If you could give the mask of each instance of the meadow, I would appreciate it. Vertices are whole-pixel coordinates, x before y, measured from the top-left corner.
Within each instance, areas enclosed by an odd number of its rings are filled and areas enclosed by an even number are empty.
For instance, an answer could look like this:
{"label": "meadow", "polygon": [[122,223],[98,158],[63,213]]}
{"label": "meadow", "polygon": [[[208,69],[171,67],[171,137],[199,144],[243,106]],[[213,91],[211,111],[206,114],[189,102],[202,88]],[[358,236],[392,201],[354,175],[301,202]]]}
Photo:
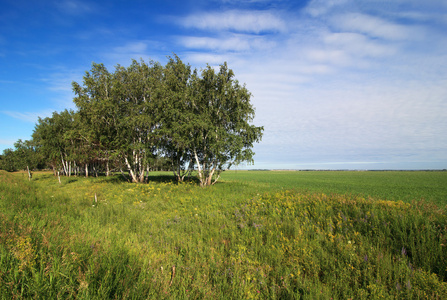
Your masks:
{"label": "meadow", "polygon": [[221,181],[212,187],[202,188],[194,181],[176,184],[169,173],[153,173],[146,184],[134,184],[123,181],[120,176],[91,178],[73,177],[61,178],[61,184],[52,174],[36,172],[29,183],[24,173],[7,173],[0,170],[0,298],[77,299],[447,299],[447,293],[447,172],[333,172],[239,171],[223,172]]}

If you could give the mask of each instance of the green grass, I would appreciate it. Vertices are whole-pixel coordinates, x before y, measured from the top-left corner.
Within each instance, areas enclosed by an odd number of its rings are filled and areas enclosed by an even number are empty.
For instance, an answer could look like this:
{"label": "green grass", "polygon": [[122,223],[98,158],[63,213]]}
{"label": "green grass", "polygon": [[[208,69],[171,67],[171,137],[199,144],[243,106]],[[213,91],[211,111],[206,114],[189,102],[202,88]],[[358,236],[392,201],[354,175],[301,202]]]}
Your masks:
{"label": "green grass", "polygon": [[347,194],[391,200],[401,200],[405,202],[409,202],[423,199],[441,206],[447,205],[447,172],[443,171],[328,171],[231,171],[224,172],[222,178],[226,180],[244,182],[265,190],[292,189],[302,192],[307,192]]}
{"label": "green grass", "polygon": [[61,184],[49,173],[36,173],[30,183],[20,174],[0,173],[0,298],[137,299],[255,299],[442,299],[447,297],[447,219],[445,215],[445,172],[223,172],[222,182],[210,188],[200,188],[195,183],[174,184],[167,173],[154,173],[149,184],[133,184],[121,181],[120,177],[82,178],[78,177],[62,178]]}

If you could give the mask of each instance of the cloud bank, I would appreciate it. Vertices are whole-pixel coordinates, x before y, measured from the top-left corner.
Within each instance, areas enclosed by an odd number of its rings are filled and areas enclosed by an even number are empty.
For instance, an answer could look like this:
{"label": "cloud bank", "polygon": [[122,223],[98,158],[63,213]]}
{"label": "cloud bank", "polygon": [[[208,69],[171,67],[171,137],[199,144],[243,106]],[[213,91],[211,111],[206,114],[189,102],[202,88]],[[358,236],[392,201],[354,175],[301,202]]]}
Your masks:
{"label": "cloud bank", "polygon": [[[423,10],[418,14],[414,14],[414,9],[424,5],[413,2],[408,12],[394,7],[393,11],[385,11],[376,5],[372,14],[368,8],[375,2],[368,0],[364,10],[353,2],[354,1],[312,1],[302,10],[294,15],[283,11],[233,11],[191,15],[181,20],[180,25],[200,30],[200,36],[179,37],[178,42],[189,50],[187,56],[197,63],[205,63],[212,51],[221,58],[232,62],[230,66],[253,93],[253,99],[257,112],[256,123],[266,126],[263,142],[256,146],[259,167],[270,165],[268,161],[272,158],[291,163],[296,167],[309,165],[363,166],[367,164],[375,164],[380,168],[393,162],[400,167],[425,162],[434,164],[446,161],[447,137],[441,133],[447,131],[447,85],[441,74],[445,74],[447,61],[441,50],[447,40],[445,35],[440,35],[439,27],[433,27]],[[417,19],[418,22],[401,21],[409,18]]]}

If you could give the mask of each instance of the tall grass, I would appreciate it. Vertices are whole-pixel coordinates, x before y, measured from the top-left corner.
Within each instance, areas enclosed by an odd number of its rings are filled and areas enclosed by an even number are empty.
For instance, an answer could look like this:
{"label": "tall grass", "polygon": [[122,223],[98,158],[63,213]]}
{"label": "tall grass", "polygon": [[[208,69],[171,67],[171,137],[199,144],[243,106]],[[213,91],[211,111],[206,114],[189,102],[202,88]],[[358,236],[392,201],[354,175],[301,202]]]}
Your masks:
{"label": "tall grass", "polygon": [[130,184],[116,178],[64,178],[61,185],[50,175],[36,175],[30,183],[18,176],[0,172],[0,298],[56,298],[101,299],[109,298],[190,299],[349,299],[393,298],[408,299],[442,299],[447,297],[447,222],[444,209],[425,201],[404,202],[367,198],[355,195],[328,194],[276,189],[265,190],[260,186],[234,179],[204,190],[193,183],[175,184],[166,177],[159,176],[148,184]]}

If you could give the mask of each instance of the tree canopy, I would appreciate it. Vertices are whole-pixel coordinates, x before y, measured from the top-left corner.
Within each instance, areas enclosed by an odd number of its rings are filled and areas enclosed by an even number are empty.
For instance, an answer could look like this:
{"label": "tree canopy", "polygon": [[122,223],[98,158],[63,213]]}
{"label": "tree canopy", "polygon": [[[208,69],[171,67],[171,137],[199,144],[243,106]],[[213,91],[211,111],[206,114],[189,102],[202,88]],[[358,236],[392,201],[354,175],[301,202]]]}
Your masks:
{"label": "tree canopy", "polygon": [[[91,70],[86,72],[81,83],[73,82],[74,100],[77,110],[73,111],[66,110],[60,113],[55,112],[52,117],[39,119],[33,134],[33,144],[48,165],[68,176],[75,172],[83,172],[87,177],[93,170],[94,174],[103,169],[107,175],[112,170],[119,170],[133,182],[145,182],[145,176],[150,170],[162,165],[169,166],[177,180],[181,181],[195,170],[202,186],[212,185],[217,181],[221,172],[235,164],[253,161],[253,145],[261,140],[263,128],[252,124],[255,114],[254,108],[250,102],[251,95],[246,86],[239,83],[231,69],[224,63],[217,69],[208,65],[200,71],[182,62],[178,56],[173,55],[164,66],[157,62],[133,61],[129,67],[117,66],[112,73],[102,64],[93,63]],[[4,155],[2,164],[11,168],[8,156]],[[22,156],[24,155],[23,145],[20,145]]]}

